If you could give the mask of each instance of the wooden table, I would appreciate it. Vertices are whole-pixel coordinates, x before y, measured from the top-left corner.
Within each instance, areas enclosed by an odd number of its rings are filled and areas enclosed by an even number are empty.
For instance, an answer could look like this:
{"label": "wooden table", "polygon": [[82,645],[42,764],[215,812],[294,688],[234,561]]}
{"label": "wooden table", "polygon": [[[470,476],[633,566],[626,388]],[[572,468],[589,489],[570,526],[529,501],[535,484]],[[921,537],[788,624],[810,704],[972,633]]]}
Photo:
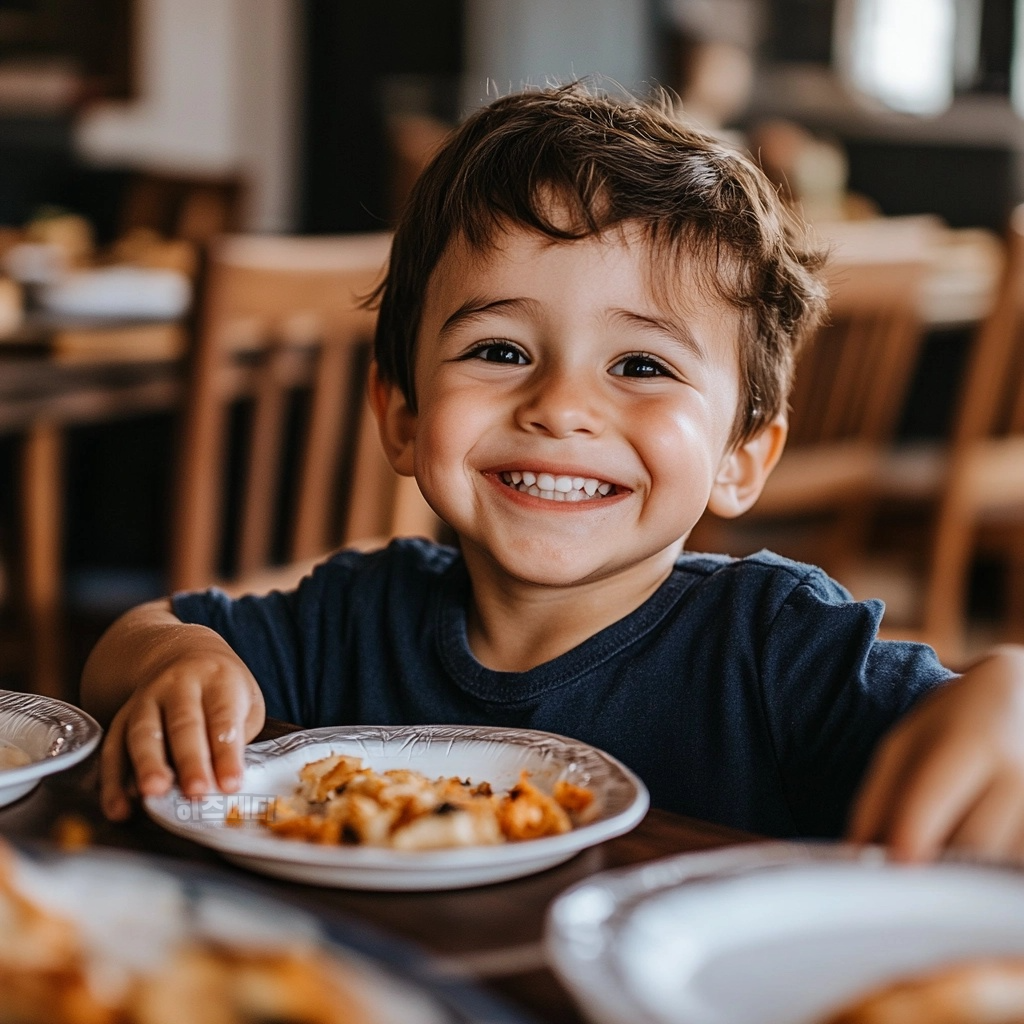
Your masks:
{"label": "wooden table", "polygon": [[29,317],[15,332],[0,339],[0,433],[19,436],[16,512],[20,532],[19,601],[24,606],[29,654],[29,688],[44,695],[64,696],[60,619],[63,488],[63,436],[67,426],[103,422],[177,407],[184,390],[185,325],[177,322],[104,319],[89,321],[39,315]]}
{"label": "wooden table", "polygon": [[[355,891],[320,887],[266,878],[265,886],[276,897],[315,911],[336,911],[414,943],[440,959],[445,966],[545,1023],[582,1024],[583,1019],[571,998],[545,964],[541,943],[545,909],[563,889],[600,870],[634,864],[684,851],[707,849],[755,838],[731,830],[653,809],[634,831],[583,852],[564,864],[526,878],[464,890],[416,893]],[[114,825],[102,819],[95,790],[96,756],[77,767],[44,781],[32,794],[0,811],[0,836],[33,840],[53,838],[70,817],[87,823],[96,845],[169,856],[202,865],[222,864],[225,870],[254,877],[242,869],[225,865],[214,852],[164,831],[139,811],[131,821]],[[281,735],[295,728],[281,723],[268,723],[260,739]]]}

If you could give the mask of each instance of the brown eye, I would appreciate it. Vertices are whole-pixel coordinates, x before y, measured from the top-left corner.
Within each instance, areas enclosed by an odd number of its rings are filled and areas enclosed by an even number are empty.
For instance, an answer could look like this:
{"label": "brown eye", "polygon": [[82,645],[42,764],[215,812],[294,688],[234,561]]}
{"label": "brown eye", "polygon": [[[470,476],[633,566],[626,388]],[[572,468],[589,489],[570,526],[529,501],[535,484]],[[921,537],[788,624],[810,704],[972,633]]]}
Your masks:
{"label": "brown eye", "polygon": [[610,371],[613,375],[636,378],[648,378],[664,376],[675,377],[661,361],[645,353],[636,353],[624,357],[617,362]]}
{"label": "brown eye", "polygon": [[479,346],[470,352],[466,358],[474,358],[489,362],[510,365],[524,365],[529,361],[519,348],[507,342],[490,342]]}

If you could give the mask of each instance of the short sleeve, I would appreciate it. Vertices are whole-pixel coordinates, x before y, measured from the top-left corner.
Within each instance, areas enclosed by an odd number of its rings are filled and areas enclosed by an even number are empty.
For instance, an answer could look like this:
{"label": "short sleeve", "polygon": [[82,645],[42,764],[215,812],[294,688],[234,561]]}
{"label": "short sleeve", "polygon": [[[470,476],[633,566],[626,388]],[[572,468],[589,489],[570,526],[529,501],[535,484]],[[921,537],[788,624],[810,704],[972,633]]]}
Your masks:
{"label": "short sleeve", "polygon": [[251,670],[263,693],[269,716],[297,723],[312,721],[325,658],[337,657],[336,624],[348,598],[346,584],[350,575],[349,555],[358,558],[356,553],[345,552],[319,566],[291,592],[272,591],[267,595],[232,598],[219,589],[176,594],[172,599],[173,612],[184,622],[205,625],[221,635]]}
{"label": "short sleeve", "polygon": [[792,587],[769,626],[761,655],[761,690],[782,784],[799,830],[806,836],[842,835],[854,797],[879,740],[923,695],[955,676],[928,645],[877,639],[884,606],[878,601],[857,602],[841,587],[818,570],[811,570]]}

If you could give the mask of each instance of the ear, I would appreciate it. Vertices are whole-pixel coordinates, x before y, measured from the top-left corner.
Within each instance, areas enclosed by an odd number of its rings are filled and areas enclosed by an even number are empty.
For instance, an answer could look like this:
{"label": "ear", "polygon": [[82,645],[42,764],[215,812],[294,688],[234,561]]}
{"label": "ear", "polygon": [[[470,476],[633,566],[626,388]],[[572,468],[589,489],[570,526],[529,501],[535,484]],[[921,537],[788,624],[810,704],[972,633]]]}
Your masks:
{"label": "ear", "polygon": [[756,502],[771,472],[782,454],[788,431],[788,422],[783,414],[773,420],[758,434],[737,446],[724,457],[715,480],[708,503],[708,510],[723,518],[734,518],[746,511]]}
{"label": "ear", "polygon": [[394,470],[403,476],[413,476],[413,461],[416,430],[416,415],[411,409],[401,389],[396,385],[380,378],[376,361],[370,365],[368,384],[369,400],[377,421],[380,438],[387,457]]}

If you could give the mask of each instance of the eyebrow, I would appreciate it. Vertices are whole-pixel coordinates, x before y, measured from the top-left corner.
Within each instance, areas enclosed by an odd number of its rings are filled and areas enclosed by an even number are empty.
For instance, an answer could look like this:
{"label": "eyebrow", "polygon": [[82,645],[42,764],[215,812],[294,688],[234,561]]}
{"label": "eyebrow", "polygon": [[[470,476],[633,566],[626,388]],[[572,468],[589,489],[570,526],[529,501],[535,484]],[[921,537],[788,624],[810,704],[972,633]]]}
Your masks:
{"label": "eyebrow", "polygon": [[524,298],[515,298],[488,300],[481,298],[470,298],[446,319],[438,332],[443,336],[462,324],[470,323],[490,313],[516,313],[525,314],[535,310],[538,304],[535,300]]}
{"label": "eyebrow", "polygon": [[612,319],[626,322],[627,324],[657,331],[678,344],[699,360],[706,361],[707,353],[704,347],[686,325],[678,320],[637,313],[629,310],[622,309],[613,311]]}

